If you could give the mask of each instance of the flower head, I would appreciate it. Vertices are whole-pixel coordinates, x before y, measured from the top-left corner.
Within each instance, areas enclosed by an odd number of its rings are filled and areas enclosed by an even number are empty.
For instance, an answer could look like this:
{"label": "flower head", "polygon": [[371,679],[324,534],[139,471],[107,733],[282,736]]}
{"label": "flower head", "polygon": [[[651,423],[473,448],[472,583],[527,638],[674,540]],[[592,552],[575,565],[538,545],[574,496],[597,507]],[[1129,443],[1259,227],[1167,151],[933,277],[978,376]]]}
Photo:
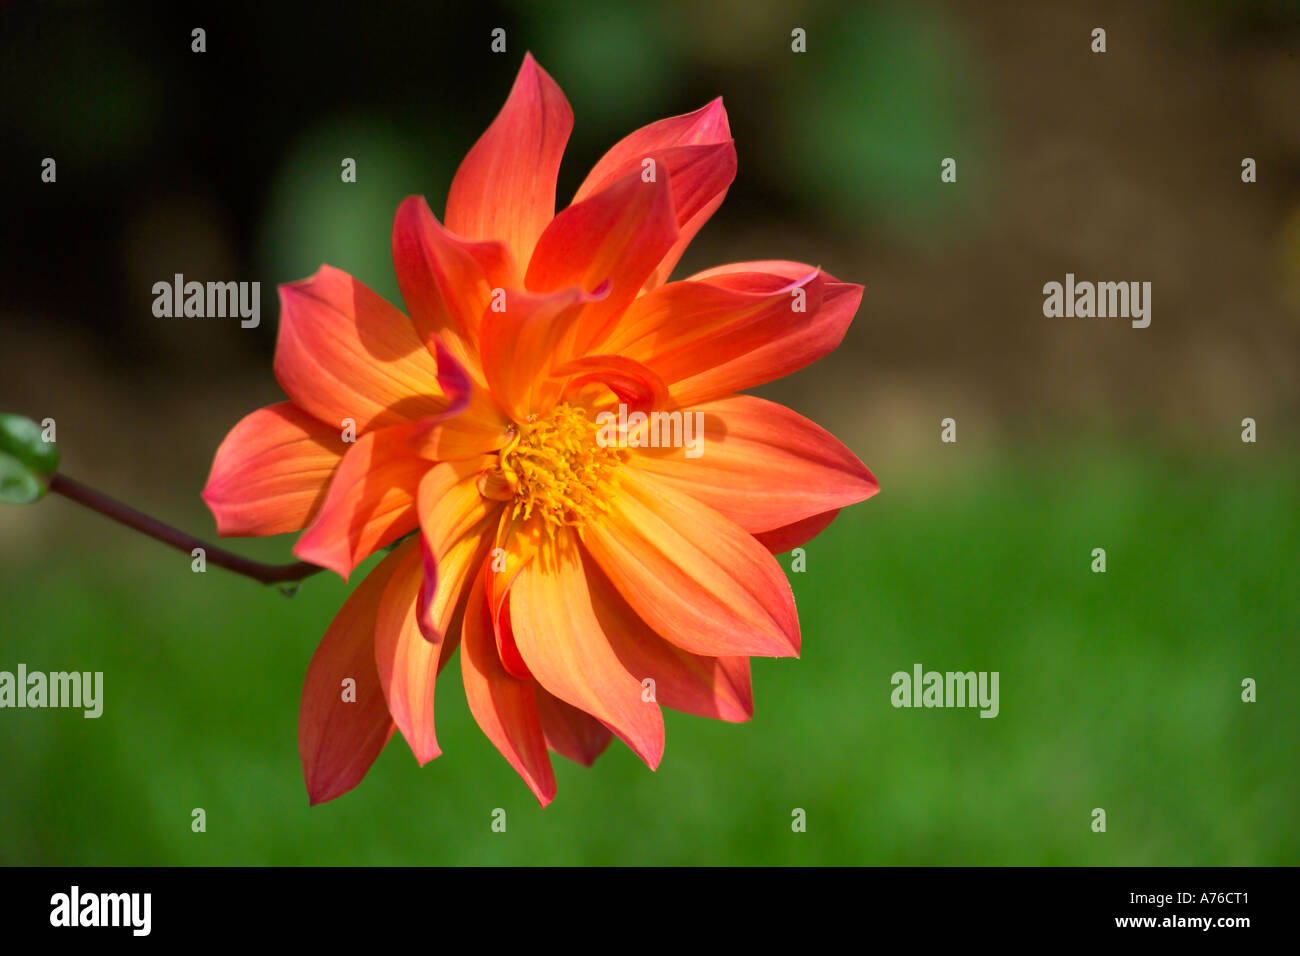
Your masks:
{"label": "flower head", "polygon": [[796,656],[801,638],[791,590],[775,557],[824,530],[839,509],[874,494],[878,484],[863,464],[830,434],[788,408],[737,392],[800,369],[839,345],[863,290],[798,262],[766,261],[721,266],[675,282],[665,281],[689,241],[720,204],[735,174],[736,156],[722,102],[646,126],[617,143],[595,166],[568,207],[555,214],[555,181],[573,115],[558,85],[528,56],[500,114],[459,166],[441,224],[421,197],[410,197],[397,210],[393,240],[395,270],[410,319],[352,277],[325,265],[310,279],[283,286],[275,373],[289,400],[251,413],[220,445],[204,495],[224,536],[302,531],[295,554],[347,576],[371,554],[400,541],[359,584],[328,629],[308,668],[300,714],[300,753],[312,803],[335,798],[358,783],[396,729],[422,764],[439,755],[433,704],[438,675],[459,645],[466,698],[478,724],[544,805],[555,796],[550,750],[589,765],[616,735],[653,769],[665,747],[661,705],[732,722],[752,716],[749,656]]}

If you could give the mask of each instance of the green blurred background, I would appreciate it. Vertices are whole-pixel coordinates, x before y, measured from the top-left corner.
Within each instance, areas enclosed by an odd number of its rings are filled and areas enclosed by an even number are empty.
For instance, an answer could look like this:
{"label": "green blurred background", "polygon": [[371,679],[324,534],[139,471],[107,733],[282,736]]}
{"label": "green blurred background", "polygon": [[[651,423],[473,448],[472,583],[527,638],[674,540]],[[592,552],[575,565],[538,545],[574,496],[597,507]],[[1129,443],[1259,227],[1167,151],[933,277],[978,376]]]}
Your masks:
{"label": "green blurred background", "polygon": [[[754,662],[756,718],[744,726],[669,714],[666,758],[654,774],[618,744],[588,770],[556,758],[560,794],[544,812],[470,719],[454,662],[439,687],[439,759],[420,770],[399,736],[356,791],[309,810],[295,746],[298,693],[313,647],[348,590],[339,580],[310,579],[292,599],[217,570],[195,576],[187,559],[59,500],[0,511],[0,669],[104,671],[105,715],[88,721],[75,711],[0,710],[0,862],[8,864],[590,863],[807,864],[1294,864],[1300,861],[1300,670],[1297,666],[1300,281],[1300,13],[1293,3],[850,4],[732,3],[321,6],[308,16],[239,2],[188,14],[163,5],[10,4],[1,11],[0,409],[56,419],[66,472],[203,536],[213,525],[198,496],[218,442],[243,413],[280,398],[270,368],[277,319],[273,288],[329,261],[400,303],[388,253],[392,216],[403,196],[423,192],[440,213],[455,165],[498,109],[525,49],[563,86],[577,116],[559,192],[569,196],[600,152],[633,127],[725,97],[741,166],[729,198],[683,260],[679,276],[719,262],[776,257],[810,261],[868,290],[845,345],[816,367],[761,390],[831,428],[878,474],[883,493],[846,513],[807,549],[807,571],[790,574],[805,633],[802,660]],[[154,318],[151,285],[173,275],[263,282],[263,326],[243,331],[236,320]],[[1043,318],[1041,286],[1064,277],[1153,282],[1153,324]],[[999,671],[1002,711],[892,709],[890,675],[920,662],[928,669]],[[288,538],[232,544],[267,561],[289,558]],[[58,184],[39,183],[42,157],[58,159]],[[489,30],[507,29],[508,54],[489,53]],[[341,157],[357,158],[358,183],[339,182]],[[939,182],[942,158],[958,159],[958,183]],[[207,54],[190,53],[192,27],[207,28]],[[957,444],[939,442],[943,417],[957,419]],[[1108,53],[1089,52],[1095,26],[1108,30]],[[1259,182],[1240,182],[1244,156],[1257,159]],[[808,53],[790,52],[792,28],[807,30]],[[1089,571],[1094,547],[1107,549],[1107,574]],[[1258,421],[1258,443],[1240,441],[1242,418]],[[1245,677],[1258,681],[1258,703],[1240,701]],[[1107,833],[1090,830],[1094,807],[1107,810]],[[207,832],[190,832],[193,808],[206,810]],[[493,809],[507,811],[506,833],[491,831]],[[794,809],[807,811],[807,832],[791,831]]]}

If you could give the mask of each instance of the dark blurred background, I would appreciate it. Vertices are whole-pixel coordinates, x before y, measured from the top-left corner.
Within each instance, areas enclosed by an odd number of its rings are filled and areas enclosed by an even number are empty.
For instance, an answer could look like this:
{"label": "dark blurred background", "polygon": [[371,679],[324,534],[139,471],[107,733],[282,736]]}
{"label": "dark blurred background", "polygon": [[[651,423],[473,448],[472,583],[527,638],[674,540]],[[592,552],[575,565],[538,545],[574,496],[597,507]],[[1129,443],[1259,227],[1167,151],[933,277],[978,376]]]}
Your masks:
{"label": "dark blurred background", "polygon": [[[604,149],[633,128],[724,96],[740,157],[737,182],[676,273],[742,259],[797,258],[867,287],[845,345],[818,366],[762,390],[830,427],[878,474],[884,490],[811,545],[807,573],[791,575],[805,624],[803,660],[755,663],[757,718],[740,729],[674,717],[664,766],[652,776],[624,751],[561,773],[558,802],[543,813],[468,719],[454,664],[439,702],[441,758],[420,771],[396,739],[358,792],[308,813],[294,748],[297,697],[309,653],[347,589],[313,579],[292,602],[219,571],[193,576],[187,560],[57,500],[0,511],[0,668],[105,670],[106,716],[94,722],[68,712],[0,711],[0,861],[61,863],[290,862],[1296,863],[1297,723],[1297,347],[1300,343],[1300,6],[1293,2],[837,3],[832,2],[219,5],[9,3],[0,10],[0,409],[56,419],[67,472],[204,536],[213,525],[198,496],[218,442],[244,413],[281,397],[270,371],[278,312],[274,288],[330,262],[400,304],[390,259],[391,219],[402,197],[422,192],[439,215],[456,165],[499,108],[527,50],[565,90],[577,117],[558,191],[563,203]],[[1002,715],[891,709],[889,675],[919,661],[931,668],[1000,670]],[[1152,323],[1043,317],[1042,285],[1077,278],[1152,282]],[[152,286],[172,277],[262,282],[262,322],[154,317]],[[288,556],[288,539],[235,544],[268,560]],[[489,832],[491,809],[519,814],[506,837]],[[209,833],[190,833],[190,808],[208,808]],[[1242,678],[1261,680],[1259,703],[1239,701]],[[1090,573],[1091,548],[1108,548],[1108,574]],[[1096,806],[1112,815],[1106,835],[1088,830]],[[939,443],[942,418],[958,421],[958,443]],[[793,807],[809,810],[808,833],[790,832]],[[939,182],[943,158],[957,159],[957,183]],[[1240,441],[1242,418],[1258,421],[1258,443]],[[357,183],[340,182],[342,158],[357,160]],[[507,30],[507,53],[489,52],[494,27]],[[807,53],[791,53],[792,28],[807,30]],[[1090,52],[1093,28],[1107,30],[1107,53]],[[57,160],[57,183],[40,182],[43,158]],[[1257,161],[1258,182],[1241,182],[1242,158]],[[206,30],[206,53],[191,52],[193,28]]]}

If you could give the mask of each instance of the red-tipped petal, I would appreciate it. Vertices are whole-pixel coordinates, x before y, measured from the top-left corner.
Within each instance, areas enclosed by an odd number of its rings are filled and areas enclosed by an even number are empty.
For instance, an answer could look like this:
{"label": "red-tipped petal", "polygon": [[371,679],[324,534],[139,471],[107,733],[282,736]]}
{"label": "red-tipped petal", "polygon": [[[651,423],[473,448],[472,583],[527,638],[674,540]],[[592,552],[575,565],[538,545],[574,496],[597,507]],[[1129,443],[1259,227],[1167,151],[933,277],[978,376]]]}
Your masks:
{"label": "red-tipped petal", "polygon": [[610,511],[587,525],[583,543],[631,607],[661,636],[689,652],[709,656],[796,656],[799,649],[799,630],[792,592],[779,564],[752,536],[713,509],[635,469],[625,468],[619,472],[619,493],[610,499]]}
{"label": "red-tipped petal", "polygon": [[522,65],[503,109],[464,159],[453,180],[447,201],[446,224],[451,231],[470,239],[499,239],[506,243],[520,266],[528,262],[539,236],[554,215],[556,178],[565,145],[573,125],[573,114],[560,88],[528,53]]}
{"label": "red-tipped petal", "polygon": [[358,433],[415,420],[442,412],[448,404],[439,387],[436,362],[405,315],[343,271],[324,265],[312,278],[280,287],[281,319],[274,366],[277,379],[292,402],[325,424],[342,430],[346,419],[354,421]]}
{"label": "red-tipped petal", "polygon": [[555,797],[556,784],[538,711],[533,682],[515,678],[505,671],[498,657],[491,619],[484,596],[482,576],[476,574],[465,613],[462,634],[462,672],[467,701],[471,712],[481,729],[521,777],[544,807]]}
{"label": "red-tipped petal", "polygon": [[579,201],[599,191],[632,170],[640,170],[643,158],[668,147],[709,145],[731,142],[732,138],[726,112],[720,97],[691,113],[666,118],[647,125],[629,134],[608,150],[595,165],[575,194],[574,201]]}
{"label": "red-tipped petal", "polygon": [[633,466],[656,476],[662,482],[703,502],[751,533],[769,531],[867,499],[880,489],[872,473],[835,437],[806,418],[781,405],[752,396],[738,395],[685,409],[682,414],[703,425],[702,434],[692,434],[697,447],[643,448],[630,460]]}
{"label": "red-tipped petal", "polygon": [[588,767],[606,750],[613,736],[604,725],[586,713],[553,696],[538,685],[535,690],[539,715],[549,748],[569,759]]}
{"label": "red-tipped petal", "polygon": [[238,422],[218,448],[203,496],[214,516],[219,534],[249,536],[268,535],[300,530],[313,515],[324,498],[329,481],[348,446],[341,439],[339,430],[324,425],[288,401],[257,410]]}
{"label": "red-tipped petal", "polygon": [[592,292],[609,282],[609,295],[585,308],[574,355],[583,354],[606,334],[678,238],[678,234],[668,179],[661,177],[652,182],[644,182],[639,171],[630,172],[601,191],[557,214],[540,238],[524,279],[528,289],[540,292],[552,292],[572,286]]}
{"label": "red-tipped petal", "polygon": [[510,617],[515,641],[524,661],[539,684],[556,697],[594,716],[621,738],[652,769],[656,768],[663,754],[664,734],[662,715],[656,703],[643,701],[640,681],[630,674],[614,652],[593,608],[582,560],[575,538],[564,534],[544,545],[532,562],[523,568],[510,591]]}
{"label": "red-tipped petal", "polygon": [[301,559],[334,570],[346,579],[354,568],[377,549],[392,542],[417,527],[415,497],[420,480],[431,464],[413,453],[409,446],[415,425],[403,425],[366,433],[346,453],[331,482],[327,496],[315,518],[296,544],[293,552]]}
{"label": "red-tipped petal", "polygon": [[395,730],[375,665],[374,638],[380,606],[388,584],[406,556],[399,550],[385,558],[351,594],[329,626],[308,667],[300,706],[299,725],[299,750],[309,797],[312,805],[336,798],[351,789],[362,779]]}
{"label": "red-tipped petal", "polygon": [[654,287],[665,281],[690,241],[722,202],[736,172],[736,157],[725,109],[720,98],[695,112],[658,121],[633,132],[609,150],[595,166],[575,195],[575,202],[594,194],[631,170],[641,170],[645,159],[656,154],[672,185],[679,236],[646,283]]}

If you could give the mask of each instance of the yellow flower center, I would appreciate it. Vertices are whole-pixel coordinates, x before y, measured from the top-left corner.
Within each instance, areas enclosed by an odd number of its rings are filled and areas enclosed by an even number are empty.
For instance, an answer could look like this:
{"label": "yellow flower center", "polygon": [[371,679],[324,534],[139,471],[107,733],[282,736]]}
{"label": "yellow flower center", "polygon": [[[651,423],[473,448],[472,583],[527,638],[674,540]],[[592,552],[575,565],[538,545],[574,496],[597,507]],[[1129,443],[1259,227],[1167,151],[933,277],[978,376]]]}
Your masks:
{"label": "yellow flower center", "polygon": [[626,454],[615,447],[604,447],[597,441],[598,427],[582,408],[560,402],[543,418],[530,417],[528,421],[514,425],[515,436],[500,453],[500,469],[513,490],[513,514],[527,519],[535,514],[543,518],[548,534],[561,527],[579,526],[608,508],[607,500],[611,475]]}

